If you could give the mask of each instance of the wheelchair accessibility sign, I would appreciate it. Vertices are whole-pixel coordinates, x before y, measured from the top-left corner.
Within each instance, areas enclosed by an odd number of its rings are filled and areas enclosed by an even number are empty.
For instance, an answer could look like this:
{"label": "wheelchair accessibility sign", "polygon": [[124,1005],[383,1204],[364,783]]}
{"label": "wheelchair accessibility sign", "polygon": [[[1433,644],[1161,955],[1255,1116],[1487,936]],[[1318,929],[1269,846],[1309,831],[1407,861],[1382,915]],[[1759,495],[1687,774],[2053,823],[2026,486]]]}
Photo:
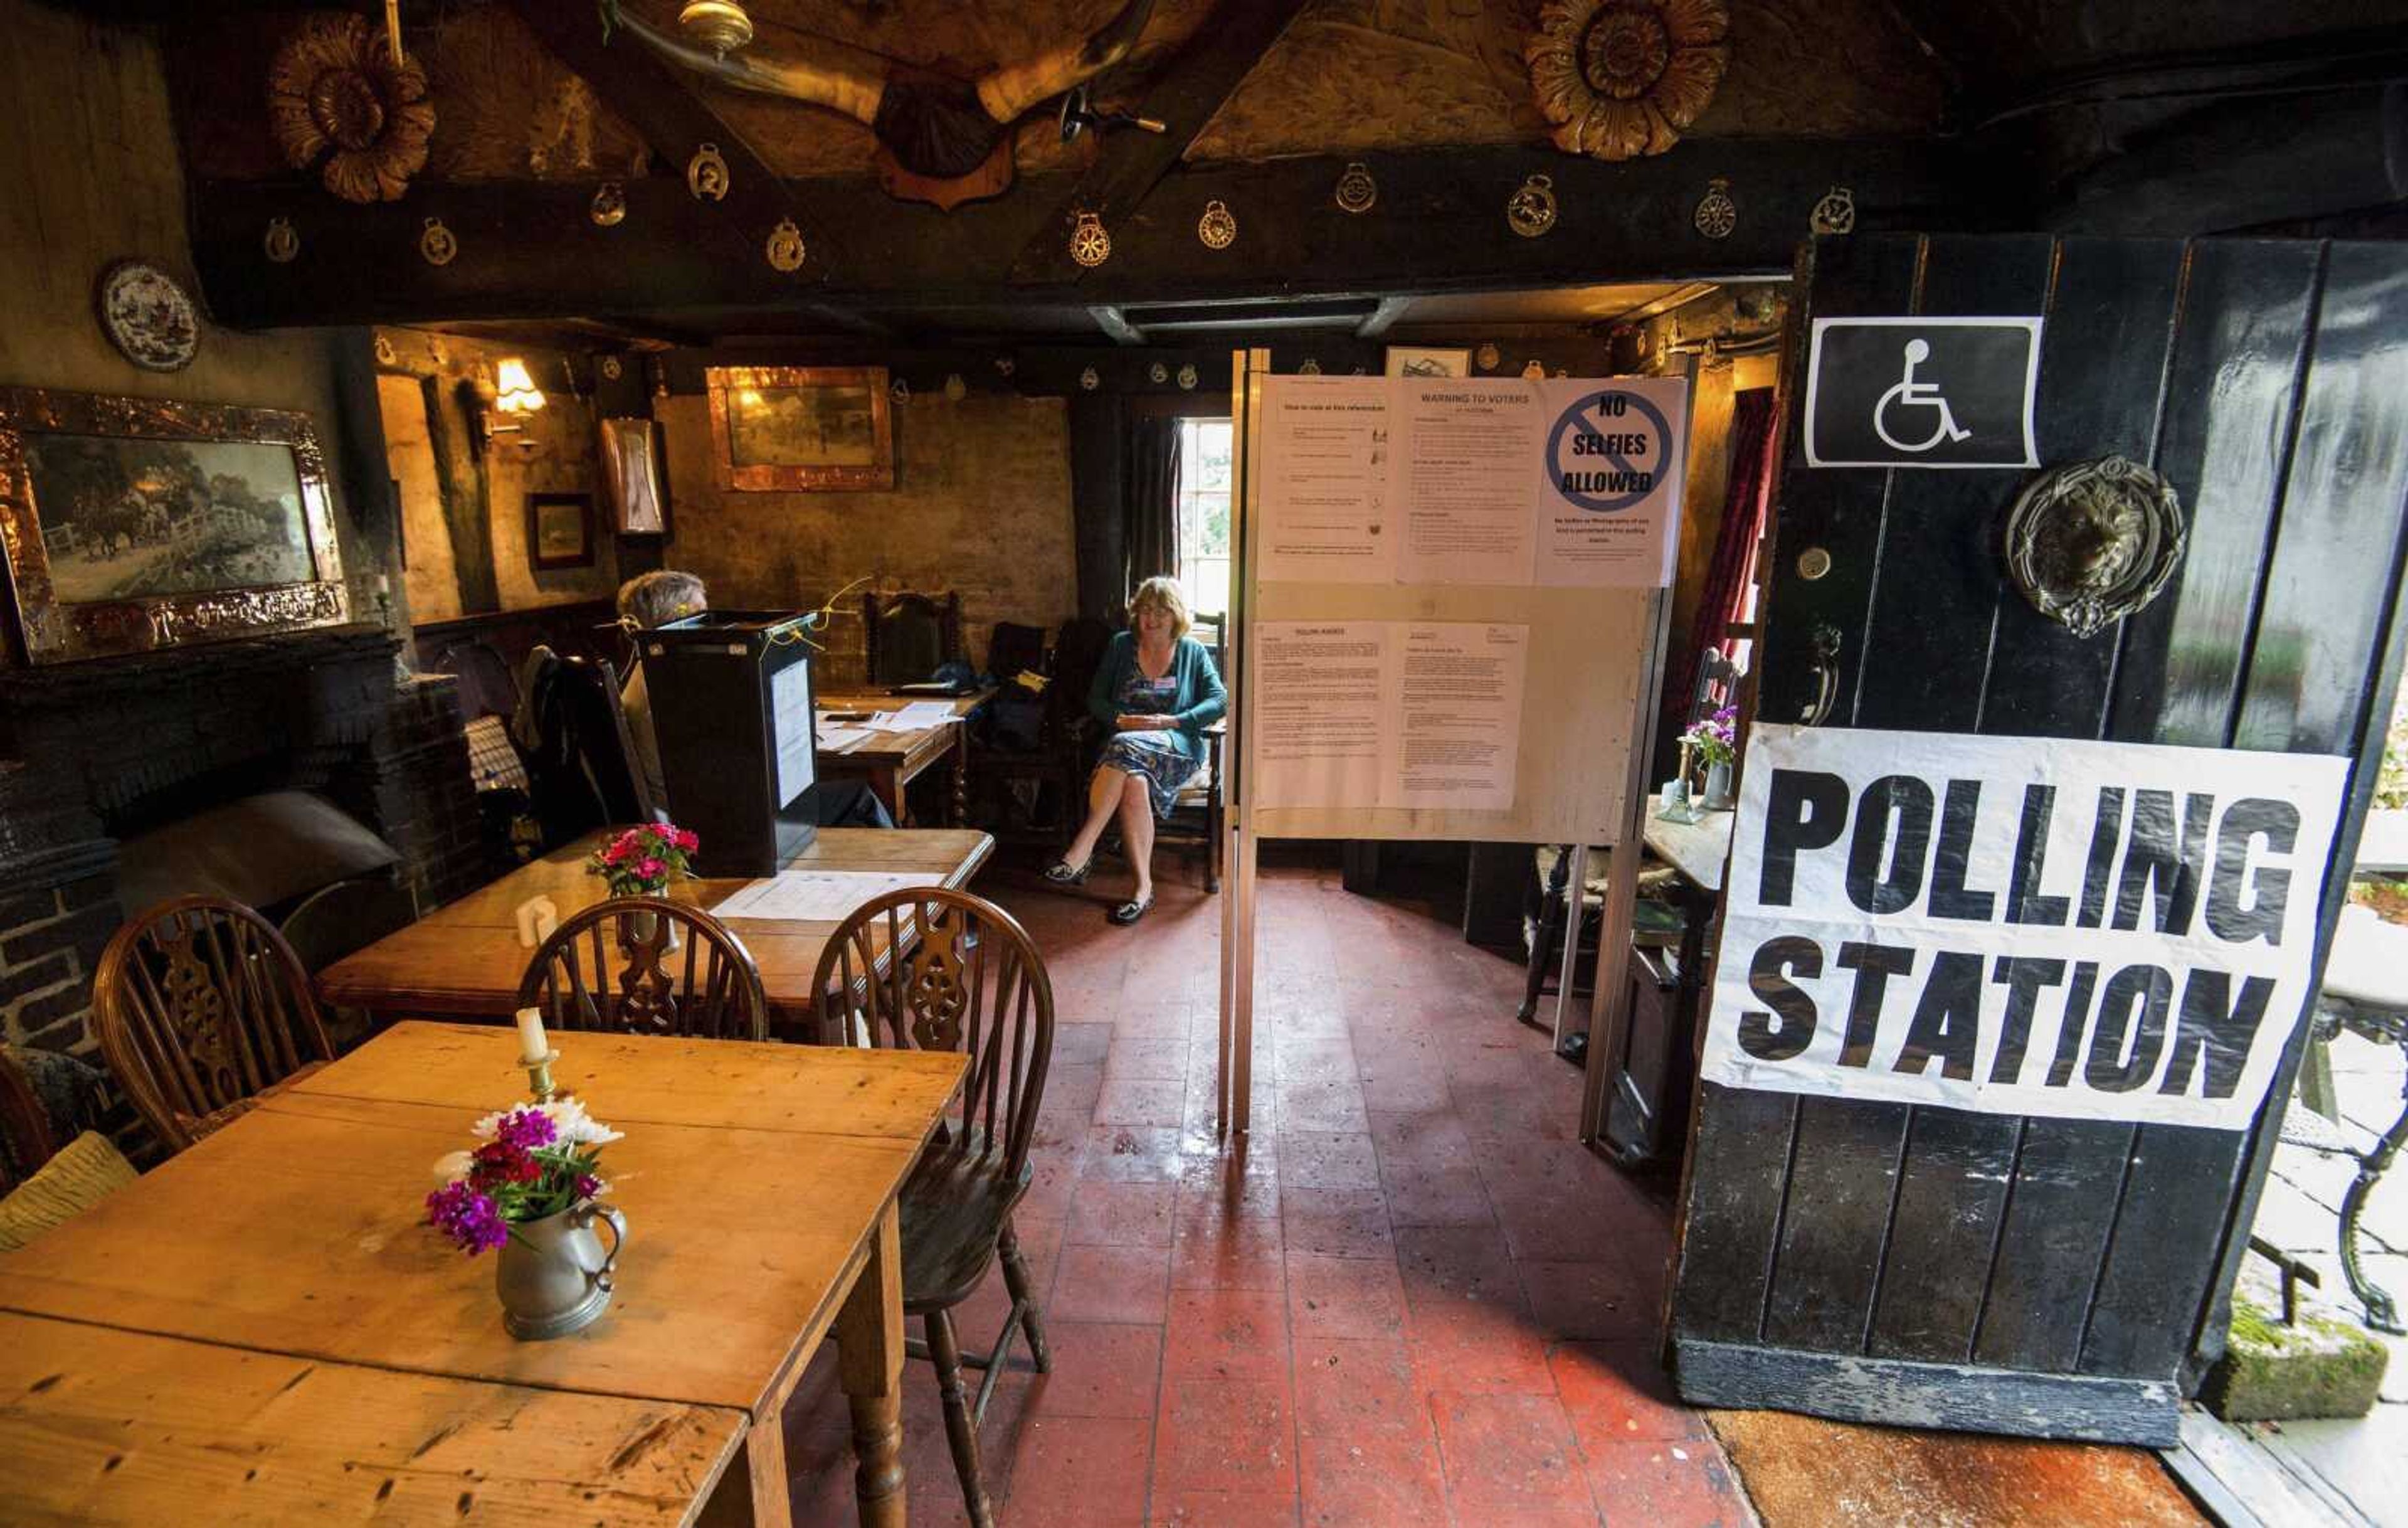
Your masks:
{"label": "wheelchair accessibility sign", "polygon": [[1817,319],[1813,325],[1804,431],[1808,464],[1813,467],[2010,468],[2037,466],[2033,417],[2042,318],[1878,317]]}

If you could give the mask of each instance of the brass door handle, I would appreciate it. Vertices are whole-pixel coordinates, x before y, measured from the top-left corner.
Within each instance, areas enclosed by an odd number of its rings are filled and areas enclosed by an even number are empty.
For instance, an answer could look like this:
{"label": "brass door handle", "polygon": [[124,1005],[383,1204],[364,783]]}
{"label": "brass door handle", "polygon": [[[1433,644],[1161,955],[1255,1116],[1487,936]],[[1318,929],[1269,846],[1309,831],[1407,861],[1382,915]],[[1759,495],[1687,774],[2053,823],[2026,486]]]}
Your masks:
{"label": "brass door handle", "polygon": [[1801,714],[1800,724],[1811,727],[1824,725],[1836,704],[1841,677],[1838,659],[1843,639],[1837,627],[1828,624],[1818,624],[1813,630],[1814,657],[1812,671],[1817,682],[1814,700]]}

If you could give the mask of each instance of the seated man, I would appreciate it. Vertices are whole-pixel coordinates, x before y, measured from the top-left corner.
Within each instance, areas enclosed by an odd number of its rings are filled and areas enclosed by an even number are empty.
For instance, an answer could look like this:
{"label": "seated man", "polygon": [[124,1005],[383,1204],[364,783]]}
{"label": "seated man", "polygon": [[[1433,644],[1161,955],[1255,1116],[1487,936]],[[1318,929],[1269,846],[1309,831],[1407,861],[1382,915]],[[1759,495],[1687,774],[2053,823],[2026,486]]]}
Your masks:
{"label": "seated man", "polygon": [[[708,610],[707,587],[697,576],[682,570],[662,569],[641,574],[624,583],[616,598],[621,623],[637,634]],[[643,666],[639,656],[623,686],[622,702],[637,770],[658,815],[667,821],[672,814],[664,780]],[[810,789],[818,827],[896,827],[883,804],[866,783],[820,781]]]}

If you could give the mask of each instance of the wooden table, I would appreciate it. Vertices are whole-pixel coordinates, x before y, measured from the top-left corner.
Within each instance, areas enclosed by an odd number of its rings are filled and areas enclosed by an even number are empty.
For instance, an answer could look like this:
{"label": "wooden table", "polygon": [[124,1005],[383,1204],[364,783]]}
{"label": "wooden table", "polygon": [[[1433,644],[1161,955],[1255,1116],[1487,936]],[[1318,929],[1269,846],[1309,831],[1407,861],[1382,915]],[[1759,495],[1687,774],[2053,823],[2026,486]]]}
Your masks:
{"label": "wooden table", "polygon": [[1734,813],[1727,809],[1708,812],[1696,823],[1680,823],[1665,820],[1651,807],[1643,823],[1643,843],[1699,890],[1718,895],[1732,840]]}
{"label": "wooden table", "polygon": [[[552,1521],[565,1482],[580,1521],[692,1521],[741,1439],[744,1474],[729,1487],[758,1524],[789,1522],[781,1414],[805,1364],[833,1331],[853,1417],[863,1521],[903,1523],[899,1406],[903,1343],[896,1193],[964,1075],[959,1055],[576,1034],[564,1036],[559,1077],[625,1137],[605,1152],[630,1230],[612,1307],[585,1332],[550,1342],[517,1342],[502,1328],[490,1258],[467,1259],[420,1222],[432,1161],[466,1140],[468,1122],[523,1088],[512,1031],[407,1022],[275,1097],[0,1266],[0,1314],[43,1319],[0,1364],[0,1502],[70,1500],[70,1517],[138,1521],[283,1521],[278,1509],[306,1500],[357,1501],[356,1463],[425,1473],[443,1483],[441,1521]],[[190,1509],[147,1514],[167,1468]],[[112,1469],[115,1439],[175,1449]],[[165,1366],[187,1377],[146,1389],[138,1375]],[[98,1412],[131,1425],[97,1434],[79,1420]]]}
{"label": "wooden table", "polygon": [[[953,721],[903,732],[876,732],[836,750],[820,749],[814,758],[820,779],[865,779],[898,825],[909,826],[905,786],[941,758],[952,758],[949,823],[958,828],[967,816],[967,747],[965,718],[997,691],[991,685],[953,700]],[[815,697],[819,710],[837,712],[896,711],[919,697],[839,693]]]}
{"label": "wooden table", "polygon": [[[515,909],[538,894],[552,898],[563,918],[608,896],[605,884],[583,870],[585,857],[603,836],[599,832],[538,859],[328,967],[318,977],[318,992],[332,1004],[384,1014],[492,1018],[511,1013],[531,955],[517,940]],[[993,851],[993,840],[982,831],[962,829],[906,830],[826,828],[789,868],[808,870],[926,872],[952,887],[964,886]],[[833,922],[735,918],[727,924],[742,939],[760,969],[774,1025],[785,1033],[810,1033],[816,1013],[811,985]],[[740,878],[710,878],[675,883],[667,894],[672,900],[710,907],[749,884]]]}

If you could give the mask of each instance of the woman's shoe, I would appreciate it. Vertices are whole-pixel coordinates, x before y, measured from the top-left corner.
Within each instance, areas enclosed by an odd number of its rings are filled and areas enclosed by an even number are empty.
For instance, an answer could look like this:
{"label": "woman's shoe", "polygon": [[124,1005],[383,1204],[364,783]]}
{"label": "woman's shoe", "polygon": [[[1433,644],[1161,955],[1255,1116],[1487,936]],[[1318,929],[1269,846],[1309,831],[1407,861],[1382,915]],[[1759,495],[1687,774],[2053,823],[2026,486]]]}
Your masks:
{"label": "woman's shoe", "polygon": [[1063,886],[1080,886],[1086,881],[1093,868],[1092,855],[1088,861],[1074,870],[1064,860],[1058,860],[1043,872],[1044,878],[1051,883]]}
{"label": "woman's shoe", "polygon": [[1149,895],[1141,899],[1135,899],[1121,904],[1108,915],[1110,921],[1116,925],[1125,926],[1136,923],[1154,905],[1154,898]]}

